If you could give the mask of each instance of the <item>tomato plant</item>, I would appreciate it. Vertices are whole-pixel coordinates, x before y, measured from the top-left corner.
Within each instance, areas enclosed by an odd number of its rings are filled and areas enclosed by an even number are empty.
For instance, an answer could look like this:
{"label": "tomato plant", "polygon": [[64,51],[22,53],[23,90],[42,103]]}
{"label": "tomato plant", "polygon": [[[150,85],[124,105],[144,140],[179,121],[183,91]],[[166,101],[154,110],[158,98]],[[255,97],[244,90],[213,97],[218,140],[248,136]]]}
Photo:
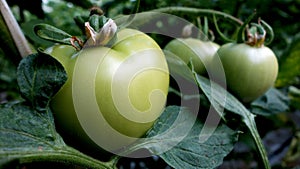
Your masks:
{"label": "tomato plant", "polygon": [[[77,5],[64,2],[58,4],[54,1],[44,2],[47,24],[37,24],[45,21],[36,19],[31,13],[15,22],[12,14],[18,14],[18,7],[13,7],[13,13],[5,6],[5,1],[1,0],[0,11],[1,42],[0,55],[1,65],[0,84],[0,168],[71,168],[129,168],[133,166],[144,168],[221,168],[292,168],[298,165],[299,105],[299,66],[297,66],[299,46],[299,24],[295,24],[298,3],[293,1],[265,1],[225,2],[213,1],[207,5],[201,2],[191,3],[186,0],[168,3],[157,0],[131,3],[104,2],[90,9],[90,14]],[[276,35],[273,44],[264,43],[265,32],[260,26],[240,19],[252,13],[254,8],[261,17],[271,23]],[[120,31],[114,36],[114,31],[103,29],[108,20],[102,13],[114,17]],[[208,37],[206,33],[210,33],[215,42],[222,44],[228,40],[232,42],[212,51],[214,45],[199,40]],[[236,29],[246,26],[248,30],[247,38],[239,39],[235,42],[230,39],[237,37]],[[212,80],[226,72],[227,86],[216,85]],[[171,85],[168,92],[168,70],[172,76]],[[116,155],[102,153],[102,149],[116,152]],[[244,153],[253,154],[255,158],[243,158]],[[13,61],[18,67],[7,69],[11,65],[7,61]],[[59,43],[43,51],[41,49],[54,44],[43,40]],[[182,32],[186,27],[192,28],[191,34]],[[160,47],[165,47],[167,65]],[[272,86],[279,70],[276,85]],[[201,29],[201,35],[192,31]],[[130,7],[133,15],[127,15]],[[75,11],[66,15],[63,11]],[[25,9],[21,2],[19,10]],[[215,26],[208,29],[208,23]],[[184,37],[170,41],[174,37],[180,37]],[[100,5],[104,11],[95,7]],[[278,64],[275,58],[274,52],[278,58]],[[211,52],[208,56],[202,55]],[[36,35],[45,40],[38,39]],[[218,72],[222,67],[224,71]],[[220,66],[220,60],[224,67]],[[52,25],[59,27],[55,29]]]}
{"label": "tomato plant", "polygon": [[185,39],[179,38],[171,41],[166,45],[164,49],[169,51],[178,56],[186,63],[187,63],[192,59],[195,69],[196,72],[202,75],[206,73],[206,68],[205,68],[211,61],[213,56],[219,47],[219,45],[213,42],[209,41],[203,41],[193,38],[187,38]]}
{"label": "tomato plant", "polygon": [[[123,29],[117,33],[118,39],[111,48],[98,46],[94,47],[84,48],[79,52],[72,56],[72,53],[76,50],[71,46],[56,46],[45,51],[56,57],[63,65],[67,71],[69,78],[66,83],[53,99],[51,103],[58,124],[68,133],[73,133],[72,136],[81,137],[80,139],[89,140],[88,135],[80,122],[76,113],[77,109],[83,110],[87,112],[94,112],[93,115],[86,115],[87,121],[101,127],[92,129],[98,133],[102,143],[107,145],[106,149],[112,150],[116,150],[131,143],[143,135],[153,124],[163,111],[166,100],[169,82],[169,78],[168,69],[164,55],[157,43],[144,33],[131,29]],[[76,104],[74,100],[74,83],[79,83],[78,81],[84,82],[76,89],[79,96],[79,102],[84,102],[83,98],[89,98],[96,97],[97,103],[99,107],[89,107],[84,108],[80,107],[75,110],[74,104]],[[95,86],[94,95],[84,96],[90,86]],[[74,78],[74,71],[76,71],[78,78]],[[85,69],[79,69],[80,65],[84,65]],[[101,118],[98,112],[98,108],[102,114]],[[111,127],[118,131],[116,132],[112,131]],[[92,72],[96,72],[94,77]],[[89,68],[85,67],[89,64]]]}

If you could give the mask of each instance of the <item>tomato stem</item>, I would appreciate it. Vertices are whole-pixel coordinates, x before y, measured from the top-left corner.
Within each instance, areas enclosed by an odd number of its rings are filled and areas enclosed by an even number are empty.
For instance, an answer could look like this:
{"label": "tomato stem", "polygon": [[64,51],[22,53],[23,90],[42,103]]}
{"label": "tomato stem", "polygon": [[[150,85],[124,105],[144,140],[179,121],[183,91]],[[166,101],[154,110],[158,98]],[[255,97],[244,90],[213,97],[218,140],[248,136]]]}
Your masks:
{"label": "tomato stem", "polygon": [[248,39],[246,43],[247,44],[251,46],[260,47],[262,47],[264,44],[265,40],[266,32],[263,27],[259,24],[253,23],[251,23],[252,26],[250,30],[248,29],[247,31],[247,35]]}
{"label": "tomato stem", "polygon": [[45,152],[41,151],[41,153],[29,154],[25,155],[19,160],[19,164],[21,164],[25,165],[30,163],[41,162],[49,162],[65,164],[69,164],[77,166],[84,168],[97,169],[115,169],[116,167],[116,161],[111,162],[111,161],[107,162],[103,162],[95,159],[79,152],[71,147],[67,147],[67,149],[55,151],[53,152]]}
{"label": "tomato stem", "polygon": [[237,43],[244,43],[245,39],[244,36],[244,32],[248,25],[254,17],[256,15],[256,11],[254,11],[247,19],[239,29],[238,32],[237,39]]}
{"label": "tomato stem", "polygon": [[[168,14],[182,13],[199,16],[200,15],[204,15],[205,17],[210,16],[212,15],[214,22],[214,24],[216,28],[218,33],[221,37],[223,39],[228,42],[233,42],[234,40],[228,38],[221,32],[217,23],[217,21],[216,16],[220,17],[224,17],[224,18],[229,20],[238,25],[243,25],[243,22],[239,19],[229,14],[219,11],[208,9],[204,9],[185,7],[167,7],[165,8],[161,8],[153,10],[151,10],[155,12],[170,13]],[[209,30],[207,30],[206,33],[207,35]],[[205,31],[205,28],[204,29]]]}
{"label": "tomato stem", "polygon": [[190,14],[198,16],[199,15],[206,15],[206,16],[210,15],[214,15],[218,16],[223,17],[226,19],[228,19],[239,25],[242,25],[243,23],[241,20],[233,16],[223,12],[210,9],[203,9],[187,7],[179,7],[173,6],[175,7],[168,7],[151,10],[151,11],[155,12],[170,13],[168,14],[180,13],[184,12],[186,14]]}
{"label": "tomato stem", "polygon": [[208,36],[209,28],[208,24],[208,20],[206,16],[205,15],[204,20],[203,32],[207,40],[209,39]]}
{"label": "tomato stem", "polygon": [[233,42],[235,41],[231,39],[226,37],[221,31],[217,23],[217,19],[214,13],[213,15],[213,21],[216,29],[221,38],[227,42]]}
{"label": "tomato stem", "polygon": [[6,27],[7,27],[14,42],[18,51],[22,58],[29,55],[32,54],[31,48],[30,48],[28,43],[21,29],[11,11],[6,1],[4,0],[0,0],[0,8],[1,14],[3,18],[6,23]]}
{"label": "tomato stem", "polygon": [[269,34],[269,38],[270,37],[267,41],[266,40],[264,44],[267,45],[268,45],[272,42],[274,38],[274,34],[273,30],[271,26],[261,19],[260,18],[260,22]]}
{"label": "tomato stem", "polygon": [[270,163],[269,162],[267,153],[262,142],[258,132],[257,133],[257,129],[256,124],[254,119],[255,115],[252,114],[248,119],[245,119],[243,120],[246,125],[250,131],[253,139],[256,145],[259,152],[260,158],[261,159],[265,169],[271,169]]}
{"label": "tomato stem", "polygon": [[126,27],[131,24],[134,18],[135,18],[135,14],[138,13],[140,5],[140,0],[136,0],[135,6],[134,7],[131,12],[131,13],[125,22],[124,21],[121,25],[117,26],[120,28],[118,29],[122,29]]}

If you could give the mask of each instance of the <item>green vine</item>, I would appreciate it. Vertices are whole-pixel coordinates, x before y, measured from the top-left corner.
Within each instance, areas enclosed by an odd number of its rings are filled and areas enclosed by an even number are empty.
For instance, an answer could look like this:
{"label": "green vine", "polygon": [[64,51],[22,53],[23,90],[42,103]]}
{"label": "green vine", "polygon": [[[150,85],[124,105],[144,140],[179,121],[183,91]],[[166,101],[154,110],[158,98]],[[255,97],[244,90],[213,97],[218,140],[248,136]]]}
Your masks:
{"label": "green vine", "polygon": [[208,9],[203,9],[187,7],[167,7],[165,8],[161,8],[153,10],[151,11],[156,12],[157,12],[173,14],[180,13],[184,13],[188,15],[192,15],[197,16],[201,15],[208,16],[215,15],[221,17],[225,18],[223,19],[228,19],[238,25],[242,25],[243,23],[241,20],[231,15],[220,11]]}
{"label": "green vine", "polygon": [[[6,1],[4,0],[0,0],[0,10],[2,17],[6,24],[5,25],[1,25],[1,29],[8,29],[11,37],[12,37],[14,43],[21,57],[24,57],[32,53],[31,49],[22,31],[12,13]],[[4,27],[6,28],[3,28]]]}
{"label": "green vine", "polygon": [[237,43],[243,43],[245,41],[244,34],[246,28],[251,21],[254,17],[255,15],[256,17],[256,12],[253,12],[247,19],[239,29],[237,37]]}
{"label": "green vine", "polygon": [[233,42],[235,41],[231,39],[226,37],[221,31],[218,25],[216,16],[215,15],[214,13],[213,15],[213,20],[216,30],[222,39],[227,42]]}
{"label": "green vine", "polygon": [[52,162],[66,164],[70,164],[82,167],[82,168],[97,169],[117,169],[116,165],[119,158],[113,159],[107,162],[103,162],[95,159],[83,154],[72,148],[67,147],[67,149],[65,150],[59,150],[56,152],[50,151],[52,152],[47,152],[41,151],[41,153],[36,153],[32,154],[28,153],[27,155],[21,156],[23,157],[18,160],[19,164],[27,164],[37,162]]}

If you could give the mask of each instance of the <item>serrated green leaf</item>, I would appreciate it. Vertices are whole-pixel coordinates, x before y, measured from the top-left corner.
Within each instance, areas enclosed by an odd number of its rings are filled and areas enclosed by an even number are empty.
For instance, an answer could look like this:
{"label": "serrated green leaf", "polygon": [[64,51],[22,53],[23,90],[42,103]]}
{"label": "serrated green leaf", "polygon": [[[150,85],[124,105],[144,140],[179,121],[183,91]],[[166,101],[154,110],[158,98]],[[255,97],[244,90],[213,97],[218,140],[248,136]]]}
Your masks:
{"label": "serrated green leaf", "polygon": [[65,146],[60,136],[56,133],[53,120],[52,114],[49,108],[44,113],[40,113],[34,110],[30,106],[22,105],[21,103],[10,106],[4,107],[0,106],[0,112],[1,116],[0,121],[0,138],[1,153],[9,154],[13,152],[20,152],[25,150],[38,151],[42,151],[46,150],[53,149],[57,147]]}
{"label": "serrated green leaf", "polygon": [[18,162],[14,165],[37,162],[54,162],[78,165],[84,168],[105,169],[112,169],[115,163],[106,162],[102,162],[89,157],[66,145],[60,135],[56,132],[51,111],[48,107],[42,113],[37,111],[23,102],[22,103],[14,104],[0,105],[0,168],[11,168],[11,164],[9,163]]}
{"label": "serrated green leaf", "polygon": [[0,106],[0,116],[1,114],[0,123],[0,158],[2,163],[6,163],[17,158],[22,158],[23,156],[36,155],[46,153],[50,151],[54,152],[62,147],[66,146],[63,141],[61,137],[56,133],[54,126],[53,119],[51,113],[49,109],[44,112],[46,113],[40,113],[34,110],[29,106],[24,105],[21,103],[3,107],[4,106]]}
{"label": "serrated green leaf", "polygon": [[289,98],[276,88],[271,88],[262,96],[253,102],[251,104],[251,112],[255,113],[256,114],[267,116],[279,113],[285,112],[289,110]]}
{"label": "serrated green leaf", "polygon": [[[220,116],[226,121],[225,117],[224,110],[225,109],[242,117],[242,121],[243,121],[250,131],[254,140],[259,151],[259,154],[266,169],[270,169],[270,166],[265,149],[263,145],[256,126],[255,119],[255,115],[250,112],[241,102],[228,92],[222,87],[216,83],[206,78],[199,75],[193,70],[193,65],[191,61],[189,64],[192,70],[191,71],[193,75],[194,79],[200,88],[204,93],[213,107]],[[181,67],[183,71],[184,69],[184,73],[174,72],[178,75],[185,76],[186,74],[186,66],[182,66],[181,66],[180,62],[177,57],[174,57],[174,55],[167,55],[168,60],[174,60],[168,63],[172,64],[171,67],[176,66],[179,71]],[[175,61],[178,60],[178,62]]]}
{"label": "serrated green leaf", "polygon": [[279,61],[279,71],[277,79],[275,84],[277,88],[278,87],[283,87],[295,83],[296,77],[300,75],[300,64],[299,66],[300,60],[300,34],[297,34],[294,38],[292,42],[284,53]]}
{"label": "serrated green leaf", "polygon": [[[234,148],[234,144],[237,140],[238,132],[232,130],[224,125],[219,125],[213,132],[207,131],[203,131],[204,124],[186,108],[175,106],[169,106],[159,118],[146,136],[148,138],[130,148],[133,150],[144,148],[148,149],[151,152],[158,155],[171,166],[178,169],[187,168],[191,169],[196,168],[215,168],[223,163],[223,158]],[[203,137],[207,138],[208,135],[208,139],[204,141],[202,139]]]}
{"label": "serrated green leaf", "polygon": [[[201,135],[202,130],[204,124],[197,120],[187,136],[178,144],[168,151],[159,156],[166,161],[170,165],[175,168],[181,169],[182,168],[200,168],[204,169],[214,168],[222,164],[224,156],[225,158],[233,148],[237,140],[237,133],[224,125],[220,125],[213,133],[206,133]],[[202,142],[201,137],[207,137],[203,135],[210,135],[208,139],[204,142]],[[176,107],[172,113],[176,112]],[[185,121],[184,123],[189,123],[189,121]],[[185,113],[188,114],[188,112]]]}
{"label": "serrated green leaf", "polygon": [[39,110],[45,109],[49,102],[52,97],[57,93],[60,88],[65,82],[67,80],[67,76],[65,71],[62,65],[52,57],[48,55],[40,53],[36,53],[29,56],[23,59],[20,63],[18,67],[17,74],[17,79],[21,94],[27,100],[31,103],[33,107]]}
{"label": "serrated green leaf", "polygon": [[49,106],[49,101],[56,93],[65,82],[67,78],[65,71],[62,65],[49,55],[38,53],[25,57],[20,63],[17,73],[17,79],[21,93],[26,100],[26,101],[17,104],[9,103],[5,105],[0,105],[0,169],[12,162],[22,163],[43,162],[55,162],[78,165],[87,168],[104,169],[113,168],[115,163],[107,162],[107,163],[96,160],[81,153],[74,149],[67,146],[64,142],[60,135],[56,132],[53,115]]}
{"label": "serrated green leaf", "polygon": [[[250,131],[258,149],[259,153],[260,156],[265,168],[270,169],[270,165],[269,162],[268,157],[261,139],[258,132],[255,121],[255,115],[250,112],[241,102],[232,95],[229,93],[222,87],[206,78],[199,75],[195,72],[193,70],[195,77],[196,81],[198,82],[199,86],[208,98],[216,110],[222,117],[223,113],[218,111],[223,110],[218,107],[224,107],[225,109],[242,117],[242,120]],[[226,101],[224,103],[224,97]],[[211,93],[213,92],[214,94]]]}

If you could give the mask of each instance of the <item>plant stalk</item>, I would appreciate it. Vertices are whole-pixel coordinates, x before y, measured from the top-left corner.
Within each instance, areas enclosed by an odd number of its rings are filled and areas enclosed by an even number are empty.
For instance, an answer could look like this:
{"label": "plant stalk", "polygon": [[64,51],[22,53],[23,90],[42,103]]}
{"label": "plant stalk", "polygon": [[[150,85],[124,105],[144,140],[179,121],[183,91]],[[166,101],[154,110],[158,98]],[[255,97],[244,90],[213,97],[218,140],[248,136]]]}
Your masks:
{"label": "plant stalk", "polygon": [[183,12],[187,14],[202,15],[213,15],[213,14],[217,16],[223,17],[232,21],[239,25],[241,25],[244,23],[241,20],[233,16],[223,12],[209,9],[203,9],[187,7],[164,7],[166,8],[161,8],[153,10],[151,11],[155,12],[170,13],[168,14],[177,13],[183,13]]}
{"label": "plant stalk", "polygon": [[244,120],[244,121],[246,125],[250,131],[253,139],[256,145],[261,159],[265,169],[271,169],[270,163],[269,162],[267,153],[262,142],[258,133],[256,129],[257,128],[255,124],[254,117],[251,117],[246,120]]}
{"label": "plant stalk", "polygon": [[94,169],[116,169],[116,165],[117,161],[115,160],[110,161],[106,162],[99,161],[95,159],[85,155],[71,148],[67,150],[58,150],[54,152],[53,151],[49,152],[45,152],[41,151],[40,153],[32,153],[34,154],[29,153],[18,160],[19,164],[23,164],[24,165],[37,162],[51,162],[69,165],[78,166],[83,168]]}
{"label": "plant stalk", "polygon": [[11,11],[6,1],[7,0],[0,0],[0,8],[1,14],[3,18],[6,23],[6,25],[14,42],[21,57],[24,57],[29,55],[33,53],[32,52],[26,39],[21,29]]}

